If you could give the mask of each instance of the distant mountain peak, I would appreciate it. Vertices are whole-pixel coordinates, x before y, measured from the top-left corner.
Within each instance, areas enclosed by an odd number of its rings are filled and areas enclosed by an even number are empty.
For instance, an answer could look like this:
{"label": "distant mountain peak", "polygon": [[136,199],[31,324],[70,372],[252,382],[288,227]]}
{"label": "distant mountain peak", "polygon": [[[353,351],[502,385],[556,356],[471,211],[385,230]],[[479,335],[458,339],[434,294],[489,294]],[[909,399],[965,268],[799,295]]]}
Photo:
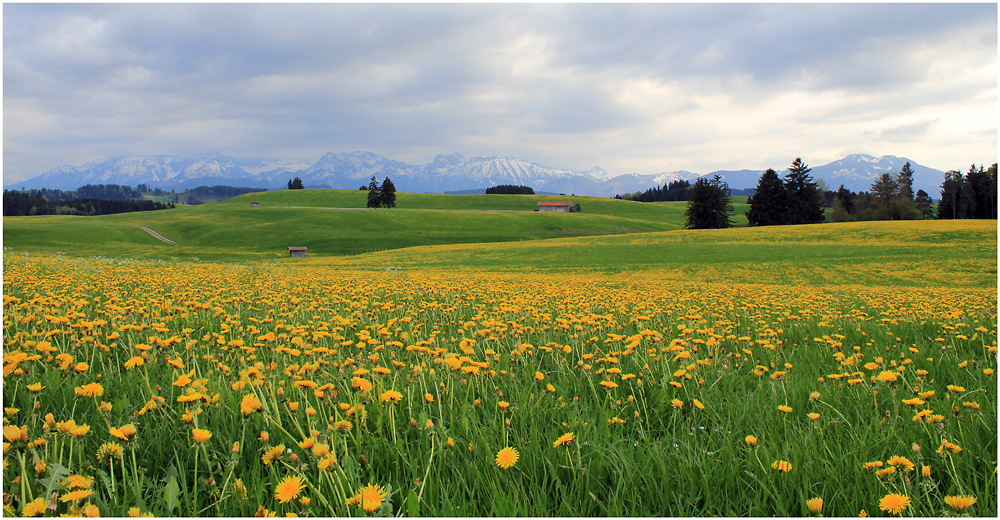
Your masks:
{"label": "distant mountain peak", "polygon": [[[238,159],[215,152],[167,155],[111,157],[97,160],[78,166],[62,165],[35,177],[23,175],[3,179],[8,187],[75,189],[86,184],[111,184],[134,185],[142,183],[161,188],[190,188],[206,185],[226,185],[275,189],[284,188],[289,178],[300,177],[307,188],[355,189],[372,177],[391,177],[399,191],[438,192],[479,189],[500,184],[532,186],[536,191],[597,196],[610,196],[644,190],[679,180],[693,181],[702,176],[720,175],[733,189],[755,188],[763,169],[721,170],[702,175],[684,170],[654,174],[631,174],[613,175],[598,166],[582,171],[550,167],[523,159],[493,155],[482,155],[467,159],[461,153],[439,154],[428,164],[412,165],[368,151],[327,152],[314,162],[253,158]],[[923,189],[932,195],[939,191],[944,172],[922,166],[910,159],[887,155],[852,154],[831,163],[811,167],[813,179],[822,179],[832,190],[842,184],[854,191],[868,190],[880,174],[899,170],[907,160],[915,170],[914,189]]]}

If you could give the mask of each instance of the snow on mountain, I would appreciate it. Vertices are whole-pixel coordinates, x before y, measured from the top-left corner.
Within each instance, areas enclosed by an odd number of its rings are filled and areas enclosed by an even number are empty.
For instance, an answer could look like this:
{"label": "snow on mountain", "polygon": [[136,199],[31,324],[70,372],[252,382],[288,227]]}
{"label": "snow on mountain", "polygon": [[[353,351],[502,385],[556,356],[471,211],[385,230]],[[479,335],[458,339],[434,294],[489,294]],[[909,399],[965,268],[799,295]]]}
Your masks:
{"label": "snow on mountain", "polygon": [[[300,177],[308,188],[356,189],[367,185],[372,176],[380,182],[387,176],[391,178],[399,191],[440,193],[484,188],[501,184],[528,185],[538,191],[607,197],[662,186],[678,180],[695,181],[699,174],[684,170],[654,174],[635,174],[613,175],[598,167],[583,172],[550,167],[520,159],[495,156],[480,156],[467,159],[460,154],[438,155],[428,164],[412,165],[370,152],[353,152],[327,153],[314,162],[259,158],[233,158],[217,153],[116,157],[91,162],[78,166],[62,165],[33,178],[3,179],[7,187],[74,189],[86,184],[114,184],[133,185],[144,183],[152,187],[183,189],[206,185],[226,185],[275,189],[284,188],[293,177]],[[933,197],[938,196],[944,172],[922,166],[909,159],[889,155],[878,157],[857,154],[812,168],[812,178],[823,180],[828,188],[834,190],[841,184],[854,191],[868,190],[882,173],[898,172],[907,161],[915,171],[914,190],[922,189]],[[733,189],[754,188],[764,169],[717,170],[704,176],[720,175]]]}

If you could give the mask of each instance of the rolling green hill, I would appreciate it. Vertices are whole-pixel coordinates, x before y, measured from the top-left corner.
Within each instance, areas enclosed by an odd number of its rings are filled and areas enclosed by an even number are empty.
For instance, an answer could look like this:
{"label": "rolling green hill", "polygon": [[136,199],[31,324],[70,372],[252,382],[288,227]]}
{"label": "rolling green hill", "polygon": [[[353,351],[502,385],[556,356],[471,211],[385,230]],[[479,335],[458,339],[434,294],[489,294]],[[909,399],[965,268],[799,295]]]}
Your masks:
{"label": "rolling green hill", "polygon": [[[4,247],[14,251],[60,252],[72,255],[144,258],[168,258],[228,261],[247,259],[269,259],[285,257],[289,246],[307,246],[310,256],[343,256],[382,250],[431,245],[506,242],[584,236],[655,232],[681,229],[686,203],[641,203],[603,198],[513,195],[449,195],[398,193],[396,209],[365,209],[367,192],[346,190],[291,190],[250,194],[211,204],[170,210],[91,217],[53,216],[4,218]],[[539,200],[570,200],[581,206],[581,212],[572,214],[535,212]],[[735,221],[744,223],[745,199],[737,198]],[[177,244],[164,243],[141,229],[146,227]],[[260,201],[260,208],[251,208],[250,201]]]}

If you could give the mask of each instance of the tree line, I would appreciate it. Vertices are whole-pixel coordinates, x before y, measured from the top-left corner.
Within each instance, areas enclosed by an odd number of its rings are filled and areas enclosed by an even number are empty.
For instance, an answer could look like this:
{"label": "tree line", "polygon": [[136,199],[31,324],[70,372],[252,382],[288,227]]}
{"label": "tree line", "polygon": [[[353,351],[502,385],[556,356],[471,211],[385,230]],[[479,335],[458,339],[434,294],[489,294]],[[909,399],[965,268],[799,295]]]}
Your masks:
{"label": "tree line", "polygon": [[[833,207],[829,219],[834,222],[865,220],[893,220],[974,218],[997,219],[997,163],[986,169],[973,165],[965,175],[953,170],[946,173],[941,189],[941,199],[935,212],[931,196],[922,190],[913,191],[913,170],[908,161],[899,172],[888,172],[881,175],[867,192],[854,193],[841,185],[836,192],[825,190],[808,173],[812,170],[798,157],[793,162],[783,179],[770,167],[763,173],[752,196],[748,198],[749,210],[745,212],[750,226],[809,224],[825,222],[827,217],[824,207]],[[732,227],[732,207],[728,185],[717,174],[713,179],[701,178],[690,188],[688,207],[685,214],[687,229],[707,229]]]}
{"label": "tree line", "polygon": [[655,187],[648,189],[644,192],[629,193],[616,195],[615,199],[636,201],[641,202],[685,201],[689,200],[691,192],[691,183],[686,180],[671,181],[661,187]]}
{"label": "tree line", "polygon": [[361,186],[360,190],[368,190],[367,203],[367,208],[392,208],[396,206],[396,189],[393,183],[389,177],[385,178],[380,187],[377,180],[373,175],[368,186]]}
{"label": "tree line", "polygon": [[532,187],[519,185],[509,185],[506,184],[502,185],[497,185],[486,188],[485,194],[519,194],[534,195],[535,193]]}
{"label": "tree line", "polygon": [[5,190],[3,194],[3,216],[55,215],[76,215],[89,216],[153,210],[170,209],[176,206],[172,203],[162,203],[149,200],[120,199],[78,198],[63,200],[57,199],[50,200],[45,197],[34,197],[27,192],[14,190]]}

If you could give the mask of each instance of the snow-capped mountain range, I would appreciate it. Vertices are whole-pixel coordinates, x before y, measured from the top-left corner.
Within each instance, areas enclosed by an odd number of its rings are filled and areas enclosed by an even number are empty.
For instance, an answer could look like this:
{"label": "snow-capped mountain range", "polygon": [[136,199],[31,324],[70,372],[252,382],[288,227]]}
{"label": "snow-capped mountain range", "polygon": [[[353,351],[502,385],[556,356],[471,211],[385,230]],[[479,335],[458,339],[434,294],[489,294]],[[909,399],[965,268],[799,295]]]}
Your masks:
{"label": "snow-capped mountain range", "polygon": [[[278,189],[287,187],[288,180],[299,176],[307,188],[355,189],[367,184],[374,175],[379,181],[390,176],[399,191],[435,193],[472,190],[503,184],[532,186],[535,191],[607,197],[639,191],[678,180],[694,181],[703,175],[687,171],[664,172],[657,174],[635,174],[612,175],[598,167],[583,171],[554,168],[515,158],[491,156],[480,156],[467,159],[460,154],[438,155],[428,164],[412,165],[368,152],[359,151],[348,153],[327,153],[315,162],[251,158],[240,159],[215,153],[122,157],[104,159],[77,166],[63,165],[35,177],[4,182],[5,188],[47,188],[69,190],[88,184],[147,185],[151,187],[180,190],[206,185],[224,185]],[[842,184],[853,191],[868,190],[880,174],[898,172],[907,161],[914,170],[914,191],[922,189],[936,199],[943,179],[943,171],[922,166],[910,159],[892,156],[876,157],[856,153],[834,162],[812,167],[812,176],[825,182],[828,189],[836,189]],[[704,175],[721,175],[732,189],[754,188],[765,168],[715,171]]]}

